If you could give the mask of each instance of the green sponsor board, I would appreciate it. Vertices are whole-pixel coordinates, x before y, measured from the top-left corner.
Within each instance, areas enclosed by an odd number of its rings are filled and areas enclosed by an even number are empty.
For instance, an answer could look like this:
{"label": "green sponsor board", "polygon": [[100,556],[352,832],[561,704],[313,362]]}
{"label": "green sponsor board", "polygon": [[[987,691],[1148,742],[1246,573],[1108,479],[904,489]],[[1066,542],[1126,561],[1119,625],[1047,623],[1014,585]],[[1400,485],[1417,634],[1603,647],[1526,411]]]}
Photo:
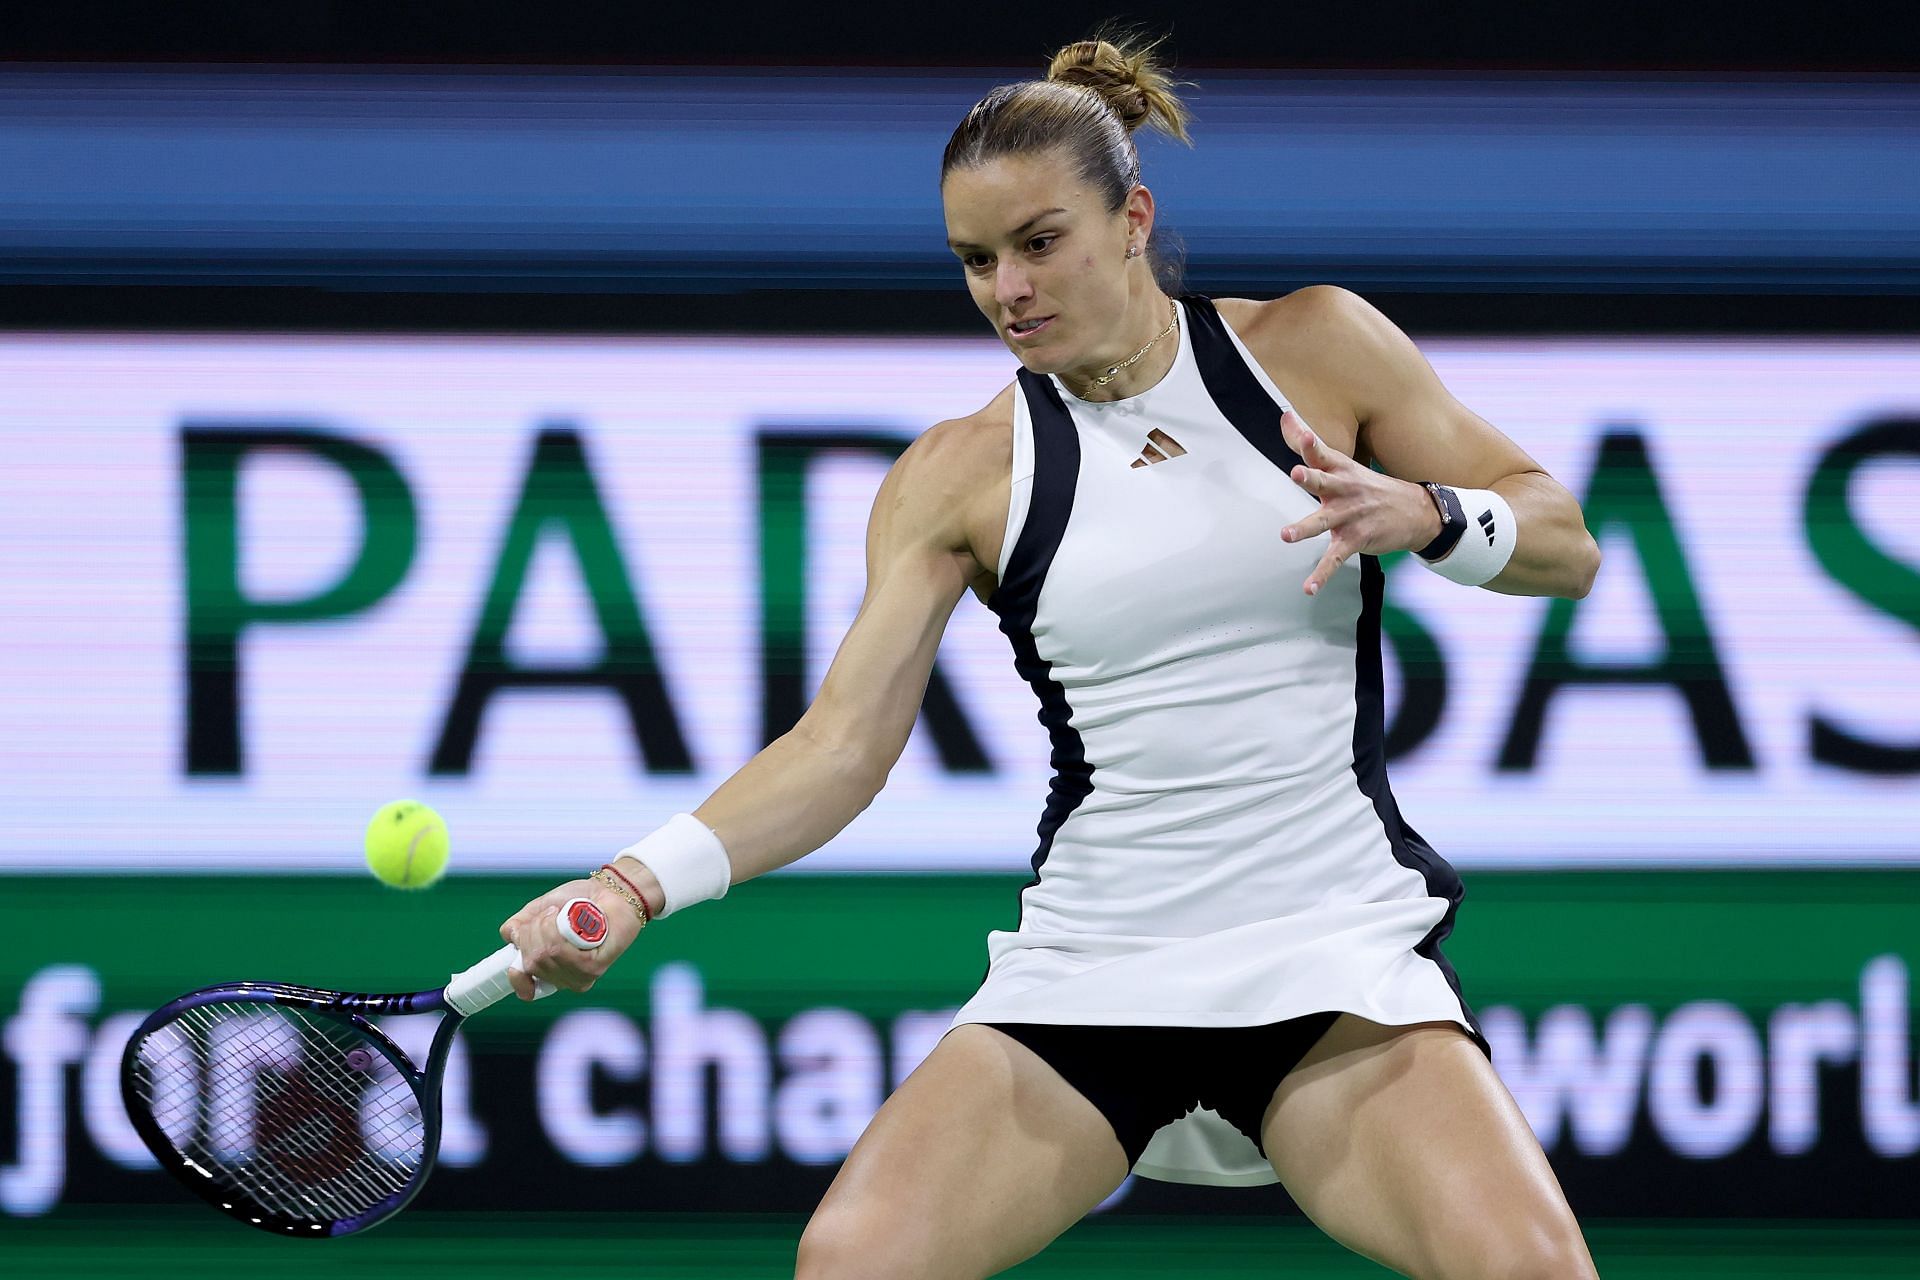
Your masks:
{"label": "green sponsor board", "polygon": [[[1920,876],[1898,871],[1641,872],[1475,874],[1449,953],[1494,1045],[1498,1064],[1583,1214],[1902,1216],[1910,1212],[1920,1143],[1908,982]],[[985,932],[1014,925],[1019,881],[998,877],[774,876],[654,929],[590,994],[498,1008],[469,1024],[448,1082],[444,1160],[424,1203],[443,1208],[619,1208],[641,1194],[666,1211],[803,1212],[889,1091],[929,1050],[982,974]],[[173,1200],[174,1190],[148,1163],[119,1110],[115,1069],[122,1044],[139,1015],[189,988],[242,977],[381,991],[430,986],[496,947],[498,922],[550,883],[530,877],[459,877],[412,895],[343,877],[16,877],[0,883],[13,942],[1,959],[0,1208],[18,1217],[78,1204]],[[1117,1212],[1248,1211],[1285,1204],[1278,1189],[1204,1190],[1136,1181],[1114,1205]]]}

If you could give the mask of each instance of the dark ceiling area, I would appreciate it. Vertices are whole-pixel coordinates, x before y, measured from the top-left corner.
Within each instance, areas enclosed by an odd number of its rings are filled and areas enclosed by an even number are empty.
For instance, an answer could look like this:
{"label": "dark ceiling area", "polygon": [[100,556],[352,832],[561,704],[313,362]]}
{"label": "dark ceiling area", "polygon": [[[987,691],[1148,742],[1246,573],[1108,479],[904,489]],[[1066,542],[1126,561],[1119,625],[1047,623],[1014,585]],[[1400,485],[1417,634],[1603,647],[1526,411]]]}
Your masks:
{"label": "dark ceiling area", "polygon": [[1920,19],[1911,3],[1859,0],[1792,6],[1701,0],[1619,0],[1608,4],[1474,0],[1344,0],[1340,3],[1127,6],[1059,0],[1039,5],[989,1],[942,8],[861,0],[830,4],[652,4],[630,0],[587,0],[542,4],[516,0],[184,0],[171,4],[68,0],[64,4],[11,5],[0,28],[0,61],[279,62],[340,64],[924,66],[1026,66],[1111,19],[1165,35],[1175,65],[1212,68],[1614,71],[1687,74],[1920,72]]}

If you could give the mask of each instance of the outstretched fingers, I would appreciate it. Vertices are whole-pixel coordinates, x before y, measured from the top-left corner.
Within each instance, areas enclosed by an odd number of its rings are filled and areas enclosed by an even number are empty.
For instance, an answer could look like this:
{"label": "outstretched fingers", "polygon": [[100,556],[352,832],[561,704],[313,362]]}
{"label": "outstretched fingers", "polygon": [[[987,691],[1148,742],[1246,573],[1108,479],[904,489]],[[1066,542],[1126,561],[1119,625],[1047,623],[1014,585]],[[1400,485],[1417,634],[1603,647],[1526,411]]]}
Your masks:
{"label": "outstretched fingers", "polygon": [[1327,446],[1300,418],[1294,410],[1290,409],[1283,412],[1281,423],[1283,438],[1298,456],[1309,466],[1320,471],[1329,472],[1338,470],[1342,464],[1352,462],[1345,455]]}
{"label": "outstretched fingers", "polygon": [[1285,409],[1282,414],[1280,424],[1283,438],[1291,450],[1305,458],[1305,437],[1311,433],[1294,409]]}
{"label": "outstretched fingers", "polygon": [[1306,465],[1296,465],[1289,471],[1289,478],[1306,491],[1320,497],[1326,498],[1335,478],[1323,471],[1318,470]]}
{"label": "outstretched fingers", "polygon": [[[1303,461],[1289,470],[1290,478],[1305,491],[1321,500],[1319,506],[1309,515],[1282,530],[1282,541],[1295,544],[1331,531],[1334,535],[1326,551],[1303,586],[1304,594],[1315,595],[1355,551],[1356,545],[1344,539],[1336,529],[1334,500],[1350,497],[1356,492],[1346,470],[1357,465],[1352,459],[1325,444],[1290,408],[1282,413],[1281,426],[1284,440]],[[1351,503],[1342,505],[1341,521],[1351,518]]]}
{"label": "outstretched fingers", "polygon": [[1352,548],[1343,544],[1337,536],[1326,553],[1320,560],[1304,585],[1304,593],[1310,596],[1316,595],[1319,589],[1332,578],[1352,552]]}
{"label": "outstretched fingers", "polygon": [[1289,469],[1289,478],[1306,492],[1322,500],[1322,505],[1306,518],[1282,530],[1282,541],[1289,543],[1299,542],[1326,532],[1331,526],[1326,504],[1336,486],[1336,478],[1315,464],[1312,456],[1324,449],[1291,409],[1283,413],[1281,423],[1283,435],[1289,446],[1305,460]]}
{"label": "outstretched fingers", "polygon": [[1289,544],[1303,541],[1328,531],[1333,526],[1324,502],[1321,507],[1298,522],[1282,529],[1282,540]]}

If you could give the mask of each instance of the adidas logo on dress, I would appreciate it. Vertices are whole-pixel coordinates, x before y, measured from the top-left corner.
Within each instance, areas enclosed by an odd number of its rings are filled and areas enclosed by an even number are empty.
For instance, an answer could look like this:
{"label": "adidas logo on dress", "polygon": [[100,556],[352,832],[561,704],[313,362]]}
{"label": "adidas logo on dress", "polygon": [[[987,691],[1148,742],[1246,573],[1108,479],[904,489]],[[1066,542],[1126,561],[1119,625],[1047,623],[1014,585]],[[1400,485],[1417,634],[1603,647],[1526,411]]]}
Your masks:
{"label": "adidas logo on dress", "polygon": [[1187,452],[1179,443],[1161,429],[1156,428],[1150,431],[1147,443],[1139,456],[1130,464],[1130,468],[1139,468],[1170,460],[1183,455]]}

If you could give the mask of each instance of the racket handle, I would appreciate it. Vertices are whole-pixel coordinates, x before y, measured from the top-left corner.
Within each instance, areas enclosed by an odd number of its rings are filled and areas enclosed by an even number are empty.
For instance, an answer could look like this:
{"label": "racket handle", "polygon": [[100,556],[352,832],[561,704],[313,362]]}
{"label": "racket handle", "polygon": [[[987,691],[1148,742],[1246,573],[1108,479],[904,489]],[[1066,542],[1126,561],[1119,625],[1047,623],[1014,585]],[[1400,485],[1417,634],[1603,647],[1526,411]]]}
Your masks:
{"label": "racket handle", "polygon": [[[507,974],[508,968],[518,968],[521,956],[514,944],[506,944],[483,960],[453,977],[443,992],[448,1004],[463,1016],[470,1016],[514,994]],[[551,994],[557,989],[553,985],[535,978],[535,1000]]]}
{"label": "racket handle", "polygon": [[[506,970],[520,966],[521,957],[516,945],[507,944],[481,962],[454,976],[445,990],[445,998],[462,1016],[469,1016],[514,994]],[[574,898],[563,904],[556,917],[557,928],[564,938],[577,949],[590,950],[600,946],[606,935],[606,919],[595,903],[586,898]],[[534,983],[536,1000],[552,994],[558,988],[536,977]]]}

